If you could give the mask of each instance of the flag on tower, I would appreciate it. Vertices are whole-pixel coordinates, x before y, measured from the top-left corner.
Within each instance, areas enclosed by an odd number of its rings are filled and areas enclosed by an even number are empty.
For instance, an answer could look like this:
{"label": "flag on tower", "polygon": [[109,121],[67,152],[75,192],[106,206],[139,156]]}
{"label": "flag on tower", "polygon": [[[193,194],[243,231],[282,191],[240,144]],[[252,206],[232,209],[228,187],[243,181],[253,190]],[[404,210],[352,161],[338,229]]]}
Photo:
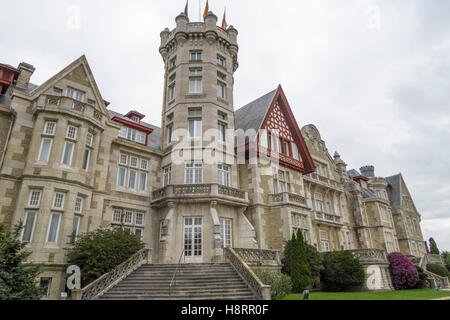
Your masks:
{"label": "flag on tower", "polygon": [[204,19],[207,14],[208,14],[209,10],[209,5],[208,0],[207,0],[203,16]]}
{"label": "flag on tower", "polygon": [[188,0],[186,2],[186,4],[184,12],[185,16],[188,17]]}
{"label": "flag on tower", "polygon": [[221,28],[224,30],[226,30],[228,27],[228,25],[226,21],[226,7],[225,9],[223,19]]}

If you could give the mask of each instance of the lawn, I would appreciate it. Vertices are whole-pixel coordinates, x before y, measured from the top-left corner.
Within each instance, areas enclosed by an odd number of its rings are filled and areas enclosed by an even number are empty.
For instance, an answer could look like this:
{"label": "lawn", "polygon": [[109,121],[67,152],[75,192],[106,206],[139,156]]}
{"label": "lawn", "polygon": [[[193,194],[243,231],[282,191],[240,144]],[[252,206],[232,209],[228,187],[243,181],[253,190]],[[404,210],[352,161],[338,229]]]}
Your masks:
{"label": "lawn", "polygon": [[[312,292],[310,295],[310,300],[427,300],[445,297],[450,297],[450,291],[442,291],[438,292],[432,289],[415,289],[413,290],[404,290],[385,292]],[[301,294],[290,294],[281,300],[301,300]]]}

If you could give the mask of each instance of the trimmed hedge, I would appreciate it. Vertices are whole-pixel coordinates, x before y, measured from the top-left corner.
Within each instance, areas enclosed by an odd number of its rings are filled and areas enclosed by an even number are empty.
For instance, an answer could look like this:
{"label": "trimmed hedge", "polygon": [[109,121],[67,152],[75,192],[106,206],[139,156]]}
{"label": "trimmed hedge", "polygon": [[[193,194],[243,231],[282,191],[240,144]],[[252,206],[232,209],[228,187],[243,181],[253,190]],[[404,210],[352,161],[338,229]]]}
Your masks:
{"label": "trimmed hedge", "polygon": [[441,264],[428,264],[427,266],[427,270],[433,273],[443,277],[449,277],[449,273],[447,269]]}
{"label": "trimmed hedge", "polygon": [[409,260],[406,256],[399,252],[394,252],[389,255],[390,269],[393,284],[396,290],[407,289],[414,288],[419,280],[418,272],[415,266]]}

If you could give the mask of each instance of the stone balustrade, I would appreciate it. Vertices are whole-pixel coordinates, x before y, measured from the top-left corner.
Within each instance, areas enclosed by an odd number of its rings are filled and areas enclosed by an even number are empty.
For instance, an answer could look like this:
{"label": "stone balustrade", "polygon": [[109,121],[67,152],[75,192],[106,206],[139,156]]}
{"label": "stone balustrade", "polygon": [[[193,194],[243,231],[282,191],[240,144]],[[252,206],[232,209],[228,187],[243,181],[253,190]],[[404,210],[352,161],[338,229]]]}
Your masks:
{"label": "stone balustrade", "polygon": [[220,200],[239,202],[243,204],[249,204],[248,196],[248,192],[238,189],[216,184],[196,184],[192,185],[170,185],[152,192],[152,205],[162,201],[173,199],[187,198],[191,199],[208,198],[213,198]]}
{"label": "stone balustrade", "polygon": [[304,197],[297,194],[286,192],[282,193],[269,195],[269,202],[272,204],[290,204],[307,206],[307,202],[305,198]]}
{"label": "stone balustrade", "polygon": [[315,212],[314,219],[319,222],[324,222],[334,224],[344,225],[343,224],[341,217],[335,215],[322,212]]}
{"label": "stone balustrade", "polygon": [[280,251],[274,250],[252,249],[234,248],[235,252],[248,264],[269,265],[281,265]]}
{"label": "stone balustrade", "polygon": [[359,259],[361,263],[388,263],[387,253],[385,250],[377,249],[361,249],[359,250],[349,250],[355,257]]}

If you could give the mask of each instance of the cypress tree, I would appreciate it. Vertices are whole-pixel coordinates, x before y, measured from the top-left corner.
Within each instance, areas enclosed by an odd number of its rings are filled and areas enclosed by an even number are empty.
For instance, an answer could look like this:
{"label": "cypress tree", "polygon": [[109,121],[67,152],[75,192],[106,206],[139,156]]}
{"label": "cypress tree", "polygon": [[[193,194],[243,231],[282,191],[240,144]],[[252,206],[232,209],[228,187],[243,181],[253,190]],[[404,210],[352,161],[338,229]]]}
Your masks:
{"label": "cypress tree", "polygon": [[429,239],[430,247],[430,252],[431,254],[435,254],[439,255],[440,253],[440,252],[434,239],[432,238]]}
{"label": "cypress tree", "polygon": [[294,235],[292,240],[291,255],[291,276],[293,284],[293,289],[298,292],[300,292],[308,288],[313,282],[309,265],[307,261],[306,250],[306,244],[303,237],[302,231],[298,229],[297,236]]}

